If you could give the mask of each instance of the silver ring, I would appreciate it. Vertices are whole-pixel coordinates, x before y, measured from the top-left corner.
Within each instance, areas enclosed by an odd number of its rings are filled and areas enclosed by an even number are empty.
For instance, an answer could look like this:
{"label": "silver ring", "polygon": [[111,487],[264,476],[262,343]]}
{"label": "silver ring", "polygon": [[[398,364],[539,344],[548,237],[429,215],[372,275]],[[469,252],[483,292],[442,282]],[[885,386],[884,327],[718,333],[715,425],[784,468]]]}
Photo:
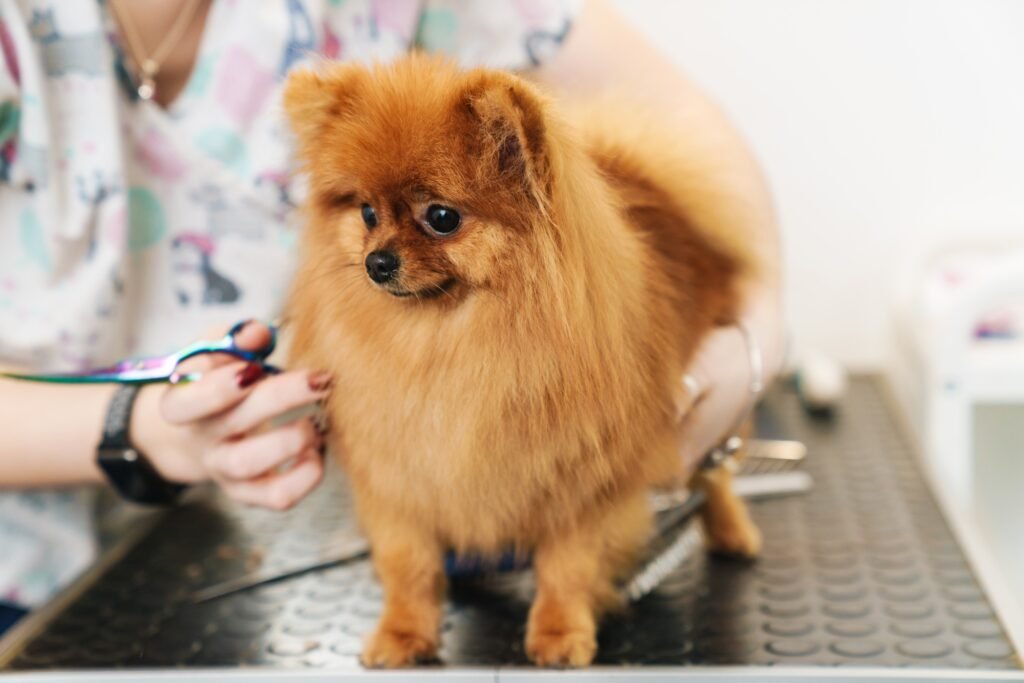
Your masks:
{"label": "silver ring", "polygon": [[692,373],[686,373],[682,376],[681,383],[691,397],[692,404],[696,404],[703,395],[703,390],[700,383]]}

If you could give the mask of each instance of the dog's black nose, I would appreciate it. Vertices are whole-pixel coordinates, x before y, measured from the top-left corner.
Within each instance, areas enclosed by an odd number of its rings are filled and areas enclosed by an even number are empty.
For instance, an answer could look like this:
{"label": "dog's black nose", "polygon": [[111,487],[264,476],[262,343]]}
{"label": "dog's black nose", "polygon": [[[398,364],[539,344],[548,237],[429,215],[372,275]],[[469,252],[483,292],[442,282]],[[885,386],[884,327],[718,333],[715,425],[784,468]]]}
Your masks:
{"label": "dog's black nose", "polygon": [[400,263],[398,258],[393,252],[387,251],[374,251],[367,256],[365,263],[366,269],[371,279],[377,283],[382,284],[392,279],[396,276]]}

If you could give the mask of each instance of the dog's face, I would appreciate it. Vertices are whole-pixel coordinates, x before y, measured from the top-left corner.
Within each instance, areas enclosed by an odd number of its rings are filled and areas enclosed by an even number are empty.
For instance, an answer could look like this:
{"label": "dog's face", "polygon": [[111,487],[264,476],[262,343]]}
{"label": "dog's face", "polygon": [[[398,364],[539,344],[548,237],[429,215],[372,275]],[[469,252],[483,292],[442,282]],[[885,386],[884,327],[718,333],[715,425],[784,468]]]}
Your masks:
{"label": "dog's face", "polygon": [[332,66],[322,73],[300,72],[290,77],[284,100],[310,179],[310,210],[314,213],[316,258],[325,260],[387,296],[410,301],[457,301],[472,291],[507,282],[521,267],[548,189],[543,102],[531,87],[511,76],[492,72],[459,72],[452,64],[416,55],[392,65],[370,69],[356,65]]}

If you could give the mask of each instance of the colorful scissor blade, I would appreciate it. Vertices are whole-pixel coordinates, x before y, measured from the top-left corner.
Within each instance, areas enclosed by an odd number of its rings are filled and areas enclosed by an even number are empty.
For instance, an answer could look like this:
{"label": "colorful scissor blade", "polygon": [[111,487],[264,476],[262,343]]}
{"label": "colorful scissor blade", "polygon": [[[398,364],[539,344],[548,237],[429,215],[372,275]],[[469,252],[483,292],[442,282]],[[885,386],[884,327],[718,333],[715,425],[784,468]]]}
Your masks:
{"label": "colorful scissor blade", "polygon": [[158,357],[123,361],[111,366],[78,372],[56,373],[22,373],[8,372],[0,373],[0,377],[30,381],[73,384],[92,383],[145,383],[165,381],[173,371],[176,364],[176,358]]}
{"label": "colorful scissor blade", "polygon": [[75,384],[90,383],[109,383],[138,384],[160,382],[186,382],[202,377],[200,373],[176,375],[176,367],[184,360],[203,354],[226,354],[247,362],[262,364],[267,374],[277,374],[281,369],[264,362],[276,346],[277,327],[269,326],[271,338],[264,347],[252,350],[243,349],[237,346],[234,337],[244,326],[243,322],[235,325],[224,338],[213,342],[205,341],[196,342],[174,353],[162,356],[125,360],[108,367],[68,373],[34,373],[0,372],[0,378],[4,378],[40,382]]}

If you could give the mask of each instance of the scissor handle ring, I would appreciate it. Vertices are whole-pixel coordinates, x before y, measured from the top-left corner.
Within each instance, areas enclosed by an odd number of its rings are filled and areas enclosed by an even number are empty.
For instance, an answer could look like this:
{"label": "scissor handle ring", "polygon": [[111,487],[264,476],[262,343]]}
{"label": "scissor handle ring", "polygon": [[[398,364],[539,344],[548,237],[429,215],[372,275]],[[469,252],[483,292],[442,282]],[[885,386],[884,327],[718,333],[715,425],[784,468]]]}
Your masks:
{"label": "scissor handle ring", "polygon": [[[267,325],[271,335],[269,342],[258,350],[252,351],[239,348],[235,341],[235,335],[250,321],[240,321],[233,326],[219,343],[200,343],[180,355],[175,362],[175,369],[185,360],[199,355],[211,353],[223,353],[247,362],[259,363],[269,375],[280,373],[280,369],[265,362],[275,349],[277,341],[277,328],[273,325]],[[194,381],[199,377],[195,373],[187,376],[174,372],[172,383],[183,383],[189,381]]]}
{"label": "scissor handle ring", "polygon": [[[254,353],[262,354],[262,358],[266,358],[270,356],[276,348],[278,331],[277,327],[271,324],[267,324],[271,337],[269,343],[257,352]],[[229,331],[226,336],[226,341],[232,344],[237,333],[241,331],[252,320],[244,320],[236,323]]]}

